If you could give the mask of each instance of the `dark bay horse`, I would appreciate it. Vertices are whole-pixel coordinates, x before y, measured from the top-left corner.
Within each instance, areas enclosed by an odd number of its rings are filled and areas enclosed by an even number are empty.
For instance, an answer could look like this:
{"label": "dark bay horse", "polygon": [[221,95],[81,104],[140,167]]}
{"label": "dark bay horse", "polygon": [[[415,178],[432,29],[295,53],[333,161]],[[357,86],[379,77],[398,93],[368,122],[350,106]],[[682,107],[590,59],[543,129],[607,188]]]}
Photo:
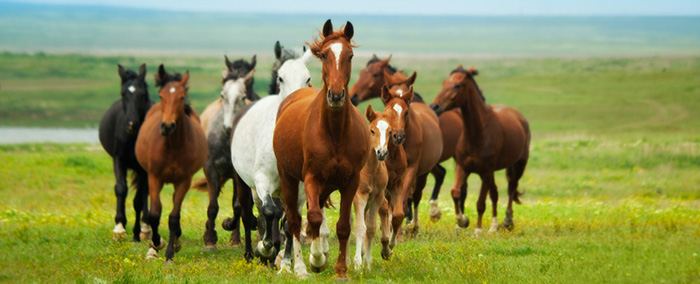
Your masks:
{"label": "dark bay horse", "polygon": [[[386,84],[382,89],[382,100],[386,107],[390,107],[397,113],[405,128],[393,131],[392,138],[403,144],[406,154],[408,167],[403,180],[403,201],[406,207],[407,229],[412,233],[416,233],[418,228],[418,208],[427,179],[427,175],[438,163],[443,151],[443,145],[442,136],[437,115],[423,102],[412,102],[414,94],[413,87],[417,74],[414,72],[408,79],[401,73],[390,74],[386,71],[384,75]],[[394,100],[398,97],[402,100]]]}
{"label": "dark bay horse", "polygon": [[[364,101],[381,96],[381,89],[385,84],[384,71],[392,75],[399,71],[389,64],[391,57],[381,60],[374,54],[364,69],[360,71],[358,80],[353,86],[351,90],[352,97],[351,101],[356,105]],[[444,113],[439,118],[439,124],[442,134],[443,148],[443,152],[440,158],[440,163],[454,157],[455,153],[456,145],[461,134],[463,126],[459,109],[455,109]],[[435,181],[430,201],[430,217],[432,221],[438,221],[441,215],[437,202],[438,195],[446,174],[446,170],[438,163],[431,171]],[[424,103],[418,94],[414,94],[412,103]],[[456,175],[455,184],[456,189],[460,187],[462,178]]]}
{"label": "dark bay horse", "polygon": [[145,81],[146,71],[146,64],[141,64],[138,74],[131,70],[125,70],[122,65],[118,65],[118,72],[121,79],[121,98],[112,105],[101,119],[99,130],[99,137],[101,144],[105,150],[113,159],[113,165],[116,182],[114,189],[117,200],[117,212],[115,218],[116,225],[113,231],[113,239],[118,240],[126,237],[126,228],[127,221],[125,213],[125,201],[128,190],[126,175],[127,169],[131,169],[135,175],[131,185],[135,185],[137,190],[133,205],[135,212],[135,224],[133,230],[133,241],[139,241],[144,238],[150,237],[151,228],[145,222],[141,224],[141,213],[147,211],[148,178],[145,170],[141,167],[136,159],[134,149],[138,133],[146,115],[153,103],[149,98],[148,87]]}
{"label": "dark bay horse", "polygon": [[466,71],[460,64],[443,83],[443,87],[431,105],[432,109],[439,114],[454,108],[461,108],[464,124],[464,130],[457,146],[456,161],[465,180],[464,185],[459,189],[453,189],[452,195],[455,206],[456,215],[463,215],[463,206],[466,195],[466,179],[470,173],[477,173],[483,181],[477,203],[478,219],[475,232],[478,236],[481,232],[483,214],[486,208],[485,202],[487,193],[492,201],[493,220],[489,232],[495,232],[498,228],[497,210],[498,194],[497,187],[494,180],[494,171],[506,168],[506,175],[508,182],[508,206],[502,226],[510,230],[514,227],[512,202],[520,203],[518,189],[518,183],[524,172],[529,157],[530,133],[529,124],[523,115],[513,108],[504,106],[491,106],[485,103],[483,96],[474,79],[478,72],[472,68]]}
{"label": "dark bay horse", "polygon": [[[286,212],[288,230],[293,237],[287,236],[288,244],[292,243],[295,257],[295,271],[298,277],[308,277],[302,256],[300,238],[301,217],[298,209],[299,183],[303,181],[308,209],[307,214],[308,224],[307,235],[312,239],[310,261],[313,271],[321,271],[325,269],[327,247],[323,247],[320,235],[320,228],[325,219],[323,208],[333,191],[339,190],[341,195],[339,219],[335,229],[339,242],[339,253],[335,271],[339,279],[347,279],[347,267],[346,260],[348,239],[351,231],[350,220],[351,207],[359,183],[360,171],[369,157],[370,147],[369,131],[363,116],[351,103],[347,93],[351,70],[353,25],[349,22],[340,30],[335,33],[329,19],[324,25],[321,36],[309,44],[312,53],[322,61],[322,76],[323,86],[320,91],[312,88],[304,88],[296,91],[287,97],[280,105],[273,140],[273,147],[277,160]],[[282,269],[289,269],[291,262],[291,246],[287,244]]]}
{"label": "dark bay horse", "polygon": [[[207,143],[197,115],[188,104],[186,100],[187,89],[186,85],[190,74],[186,72],[180,81],[168,81],[160,76],[156,81],[165,82],[160,91],[161,102],[154,105],[148,113],[138,136],[135,149],[137,159],[142,167],[148,172],[150,203],[150,210],[148,216],[148,220],[153,230],[151,246],[147,254],[147,258],[157,258],[157,251],[164,248],[165,244],[158,231],[162,209],[160,193],[165,182],[174,184],[173,209],[169,216],[168,222],[170,234],[167,249],[165,255],[167,261],[172,261],[175,252],[182,248],[179,239],[181,234],[180,219],[181,206],[185,196],[190,187],[192,176],[204,165],[207,155]],[[159,70],[165,70],[161,64]]]}

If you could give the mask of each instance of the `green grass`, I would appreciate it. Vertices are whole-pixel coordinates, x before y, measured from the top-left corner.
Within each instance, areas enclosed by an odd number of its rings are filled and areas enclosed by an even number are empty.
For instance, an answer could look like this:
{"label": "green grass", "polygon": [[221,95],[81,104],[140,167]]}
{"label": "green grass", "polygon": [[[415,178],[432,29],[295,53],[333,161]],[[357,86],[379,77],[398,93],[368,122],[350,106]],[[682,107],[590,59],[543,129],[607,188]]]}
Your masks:
{"label": "green grass", "polygon": [[[402,69],[419,72],[416,88],[429,102],[440,89],[441,82],[458,63],[477,66],[481,74],[477,78],[488,102],[514,105],[529,119],[533,132],[530,162],[520,185],[525,192],[522,205],[515,205],[515,230],[474,239],[475,201],[480,182],[477,176],[470,176],[466,213],[473,223],[467,230],[456,230],[449,191],[453,183],[453,161],[443,163],[449,170],[439,201],[444,217],[437,223],[429,222],[426,196],[420,210],[420,234],[397,245],[391,262],[381,260],[378,246],[372,251],[375,260],[369,272],[350,269],[349,275],[355,282],[378,283],[392,282],[495,283],[700,282],[700,147],[699,129],[700,57],[586,58],[552,58],[446,59],[426,57],[410,58],[396,55],[391,63]],[[22,144],[0,146],[0,252],[0,282],[119,282],[296,282],[295,277],[243,262],[243,249],[220,242],[218,252],[204,254],[202,237],[208,200],[205,193],[189,192],[182,211],[183,247],[173,266],[145,259],[146,243],[114,242],[111,234],[115,204],[111,160],[98,145]],[[153,71],[163,61],[170,70],[191,70],[191,101],[198,112],[218,96],[223,59],[203,57],[100,57],[77,55],[18,54],[0,53],[0,124],[22,126],[95,126],[104,110],[118,97],[117,62],[133,69],[142,62],[148,63],[151,88]],[[256,88],[264,95],[272,58],[259,55]],[[312,281],[330,282],[334,277],[332,268],[337,258],[337,240],[332,233],[329,270],[313,276]],[[230,182],[222,192],[219,222],[232,214]],[[500,216],[504,217],[505,176],[499,171],[496,181],[501,191]],[[164,217],[172,207],[172,185],[163,190]],[[319,86],[319,62],[313,61],[310,66],[314,85]],[[367,59],[357,56],[352,83]],[[329,225],[334,233],[337,210],[329,210]],[[218,228],[220,240],[226,239],[226,232]],[[130,232],[134,214],[128,210]],[[354,253],[353,234],[349,253]],[[379,100],[369,102],[379,108]]]}

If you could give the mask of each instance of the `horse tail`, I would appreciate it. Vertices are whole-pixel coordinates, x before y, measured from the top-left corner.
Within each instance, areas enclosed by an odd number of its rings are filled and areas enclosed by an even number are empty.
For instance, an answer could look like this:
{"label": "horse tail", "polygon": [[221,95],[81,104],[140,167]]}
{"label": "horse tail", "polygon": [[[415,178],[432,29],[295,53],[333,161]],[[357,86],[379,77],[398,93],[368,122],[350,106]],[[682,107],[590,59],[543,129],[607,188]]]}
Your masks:
{"label": "horse tail", "polygon": [[193,183],[191,187],[191,188],[201,192],[208,192],[209,188],[208,187],[208,182],[206,178],[200,178],[200,179]]}
{"label": "horse tail", "polygon": [[331,199],[332,198],[327,198],[325,203],[324,206],[327,209],[336,209],[336,208],[333,203]]}

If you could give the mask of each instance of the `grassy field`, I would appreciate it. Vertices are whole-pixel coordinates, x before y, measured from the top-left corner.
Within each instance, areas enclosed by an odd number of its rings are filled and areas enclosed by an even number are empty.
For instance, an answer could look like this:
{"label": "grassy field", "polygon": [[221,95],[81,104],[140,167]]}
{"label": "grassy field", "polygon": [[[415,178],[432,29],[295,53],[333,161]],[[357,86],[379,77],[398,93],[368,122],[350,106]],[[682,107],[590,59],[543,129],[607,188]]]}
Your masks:
{"label": "grassy field", "polygon": [[[443,59],[395,56],[392,63],[401,69],[419,72],[416,88],[428,101],[439,91],[441,82],[458,63],[477,66],[481,74],[477,79],[489,103],[514,105],[529,118],[534,133],[530,161],[521,185],[526,192],[521,205],[515,207],[516,230],[473,238],[473,226],[465,230],[455,229],[449,191],[453,182],[453,162],[447,161],[448,175],[439,200],[444,217],[437,223],[428,222],[427,201],[420,210],[421,230],[418,236],[399,244],[391,261],[382,261],[375,246],[372,271],[349,271],[354,282],[530,283],[595,282],[659,283],[700,282],[700,144],[700,99],[700,57]],[[145,259],[146,243],[114,242],[111,238],[114,210],[113,179],[110,159],[98,145],[25,144],[0,146],[0,251],[0,282],[120,282],[296,282],[295,277],[243,262],[243,249],[220,243],[218,252],[204,254],[202,237],[206,215],[207,194],[191,192],[185,200],[182,218],[184,245],[173,266]],[[118,98],[117,62],[134,69],[142,62],[148,63],[150,86],[156,66],[163,61],[170,70],[191,70],[191,102],[199,112],[219,93],[223,59],[203,57],[96,57],[92,56],[0,53],[0,124],[26,126],[69,126],[94,127],[107,106]],[[259,55],[256,90],[265,93],[272,57]],[[480,180],[470,177],[467,215],[475,222],[475,199]],[[231,198],[230,183],[219,200],[222,205],[219,222],[232,211],[226,206]],[[172,187],[168,185],[162,196],[165,213],[170,211]],[[333,278],[332,269],[312,277],[314,281],[330,282]],[[316,61],[310,65],[314,84],[319,86],[319,65]],[[355,59],[353,82],[368,58]],[[332,233],[330,261],[337,260],[337,241]],[[497,182],[503,199],[506,185],[503,173],[497,173]],[[335,232],[336,210],[329,210],[331,232]],[[504,201],[498,209],[504,217]],[[134,213],[129,213],[129,231]],[[221,240],[226,233],[219,228]]]}

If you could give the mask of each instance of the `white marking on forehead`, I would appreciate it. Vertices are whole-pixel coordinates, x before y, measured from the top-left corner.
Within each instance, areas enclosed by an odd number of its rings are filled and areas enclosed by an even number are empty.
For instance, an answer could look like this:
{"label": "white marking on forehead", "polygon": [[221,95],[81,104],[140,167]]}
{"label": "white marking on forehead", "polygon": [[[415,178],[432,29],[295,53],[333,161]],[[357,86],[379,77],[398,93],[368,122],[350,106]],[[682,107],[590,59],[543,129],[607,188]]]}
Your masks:
{"label": "white marking on forehead", "polygon": [[174,93],[176,89],[175,87],[171,87],[169,90],[170,93]]}
{"label": "white marking on forehead", "polygon": [[400,117],[401,113],[403,110],[402,106],[401,106],[397,104],[396,103],[393,107],[393,108]]}
{"label": "white marking on forehead", "polygon": [[398,91],[397,89],[397,93],[399,96],[400,97],[404,96],[403,95],[403,91],[399,89]]}
{"label": "white marking on forehead", "polygon": [[128,87],[128,90],[132,93],[134,93],[136,89],[133,85],[132,85]]}
{"label": "white marking on forehead", "polygon": [[330,45],[330,47],[335,56],[336,64],[336,68],[338,71],[339,67],[339,63],[340,55],[343,49],[343,47],[342,43],[334,43]]}
{"label": "white marking on forehead", "polygon": [[382,147],[383,148],[386,144],[386,130],[388,129],[389,125],[385,120],[379,120],[377,123],[377,127],[380,132],[380,147]]}

